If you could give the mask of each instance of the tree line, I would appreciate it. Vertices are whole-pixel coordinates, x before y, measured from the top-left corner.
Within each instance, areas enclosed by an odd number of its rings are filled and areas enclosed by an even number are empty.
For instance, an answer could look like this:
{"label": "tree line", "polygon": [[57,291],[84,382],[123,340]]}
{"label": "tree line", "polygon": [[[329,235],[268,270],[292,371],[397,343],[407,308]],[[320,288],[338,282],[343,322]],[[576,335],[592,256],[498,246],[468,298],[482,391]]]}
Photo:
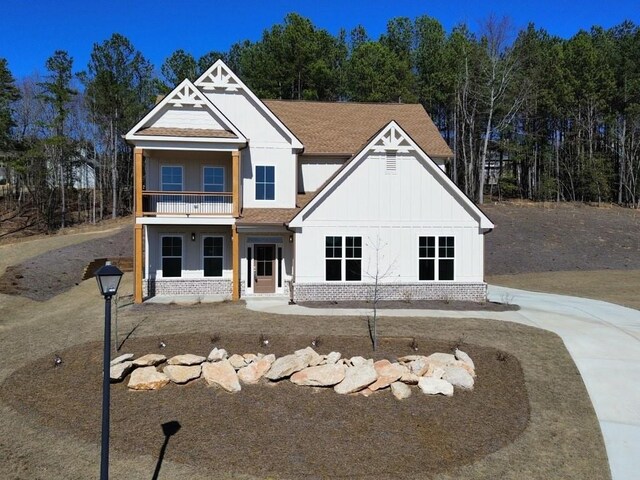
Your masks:
{"label": "tree line", "polygon": [[[299,100],[422,103],[454,152],[448,174],[472,198],[482,204],[486,195],[557,201],[613,202],[638,208],[640,204],[640,27],[628,21],[607,30],[596,26],[563,40],[531,24],[516,32],[508,19],[486,18],[475,33],[464,23],[447,32],[436,18],[392,18],[380,38],[372,40],[362,26],[333,35],[297,14],[288,14],[282,23],[265,30],[259,40],[234,43],[227,51],[212,51],[198,58],[182,49],[171,54],[157,70],[126,37],[116,34],[104,42],[94,44],[88,65],[78,72],[68,52],[57,50],[45,63],[46,73],[15,80],[5,59],[0,59],[0,160],[7,168],[11,195],[5,195],[17,208],[29,204],[37,210],[39,220],[47,229],[132,211],[132,154],[122,137],[153,104],[158,95],[165,94],[185,78],[195,79],[220,57],[261,97]],[[95,188],[78,188],[78,175],[95,170]]]}

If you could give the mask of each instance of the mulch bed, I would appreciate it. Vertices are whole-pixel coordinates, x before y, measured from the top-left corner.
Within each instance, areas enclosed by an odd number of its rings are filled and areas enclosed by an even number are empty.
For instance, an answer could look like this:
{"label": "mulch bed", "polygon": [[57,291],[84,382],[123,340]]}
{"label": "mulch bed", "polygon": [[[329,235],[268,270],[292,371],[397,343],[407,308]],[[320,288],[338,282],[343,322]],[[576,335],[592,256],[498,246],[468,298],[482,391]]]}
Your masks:
{"label": "mulch bed", "polygon": [[[449,310],[456,311],[491,311],[495,312],[504,311],[512,311],[519,310],[519,306],[515,305],[492,302],[449,301],[440,300],[414,300],[410,301],[378,301],[377,308],[383,310],[389,309],[393,310],[398,309]],[[299,305],[310,308],[363,309],[373,309],[373,303],[368,301],[310,301],[306,302],[298,302]]]}
{"label": "mulch bed", "polygon": [[[453,397],[425,396],[416,388],[409,400],[397,401],[387,389],[366,399],[361,395],[341,396],[328,389],[295,386],[286,380],[274,385],[243,386],[242,392],[233,395],[207,385],[201,380],[185,386],[169,385],[155,392],[134,392],[127,389],[126,382],[112,385],[111,444],[114,449],[157,457],[164,441],[161,424],[177,420],[182,427],[168,442],[165,458],[180,463],[196,465],[209,469],[218,479],[228,474],[305,478],[337,477],[402,478],[430,475],[472,462],[513,442],[525,429],[529,421],[529,403],[520,364],[512,355],[487,347],[463,345],[476,364],[478,377],[474,391],[456,391]],[[55,369],[51,358],[42,358],[15,371],[2,386],[0,398],[24,415],[34,418],[42,424],[96,443],[100,441],[100,416],[102,347],[98,341],[62,350],[63,365]],[[269,350],[259,349],[259,335],[223,334],[214,338],[200,334],[182,334],[162,336],[167,348],[159,350],[160,337],[129,338],[121,352],[140,354],[156,352],[170,356],[183,353],[207,354],[214,344],[234,353],[257,352],[285,354],[310,344],[311,337],[276,335],[269,336]],[[328,336],[320,338],[319,352],[340,351],[344,356],[361,355],[370,357],[370,344],[365,337]],[[389,358],[412,353],[409,338],[383,338],[374,358]],[[449,352],[452,343],[419,338],[420,353]]]}

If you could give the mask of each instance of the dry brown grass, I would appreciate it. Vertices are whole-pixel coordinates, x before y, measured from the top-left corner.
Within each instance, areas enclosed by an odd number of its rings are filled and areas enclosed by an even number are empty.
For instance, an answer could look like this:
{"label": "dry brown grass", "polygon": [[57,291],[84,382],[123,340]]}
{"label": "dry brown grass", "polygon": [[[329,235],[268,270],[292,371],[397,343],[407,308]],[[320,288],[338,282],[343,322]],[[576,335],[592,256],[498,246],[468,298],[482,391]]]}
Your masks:
{"label": "dry brown grass", "polygon": [[595,271],[566,271],[556,272],[526,273],[511,275],[498,275],[486,277],[488,283],[526,290],[568,295],[595,299],[609,302],[640,310],[640,270],[597,270]]}

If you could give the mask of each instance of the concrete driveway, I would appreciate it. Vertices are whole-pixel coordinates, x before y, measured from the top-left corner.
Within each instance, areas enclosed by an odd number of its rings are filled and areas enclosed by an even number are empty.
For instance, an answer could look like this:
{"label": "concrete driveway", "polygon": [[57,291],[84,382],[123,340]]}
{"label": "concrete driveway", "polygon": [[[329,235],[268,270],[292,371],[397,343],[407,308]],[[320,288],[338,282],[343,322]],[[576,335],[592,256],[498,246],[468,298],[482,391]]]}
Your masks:
{"label": "concrete driveway", "polygon": [[[380,315],[413,317],[426,316],[445,318],[486,318],[516,322],[552,331],[561,337],[580,371],[600,423],[609,460],[613,480],[632,480],[637,478],[640,471],[640,368],[640,311],[605,302],[575,297],[531,292],[495,286],[489,286],[489,297],[490,301],[514,303],[521,307],[520,311],[500,312],[463,312],[428,310],[397,310],[380,312]],[[372,310],[358,310],[312,309],[294,305],[287,305],[287,299],[265,297],[253,298],[247,297],[248,309],[284,314],[317,315],[368,315]]]}

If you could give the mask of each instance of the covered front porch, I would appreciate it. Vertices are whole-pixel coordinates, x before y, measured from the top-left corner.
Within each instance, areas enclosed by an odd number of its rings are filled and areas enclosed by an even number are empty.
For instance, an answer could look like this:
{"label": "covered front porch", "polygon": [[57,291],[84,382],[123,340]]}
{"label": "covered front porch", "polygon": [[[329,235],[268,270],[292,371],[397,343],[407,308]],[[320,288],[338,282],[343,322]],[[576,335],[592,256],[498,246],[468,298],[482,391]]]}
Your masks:
{"label": "covered front porch", "polygon": [[194,219],[192,224],[152,223],[135,224],[143,239],[142,246],[143,269],[139,280],[135,282],[141,301],[151,299],[189,298],[194,301],[213,298],[235,300],[245,296],[260,295],[271,295],[288,296],[292,267],[292,247],[289,232],[275,231],[254,231],[239,233],[235,225],[204,224],[203,219]]}

